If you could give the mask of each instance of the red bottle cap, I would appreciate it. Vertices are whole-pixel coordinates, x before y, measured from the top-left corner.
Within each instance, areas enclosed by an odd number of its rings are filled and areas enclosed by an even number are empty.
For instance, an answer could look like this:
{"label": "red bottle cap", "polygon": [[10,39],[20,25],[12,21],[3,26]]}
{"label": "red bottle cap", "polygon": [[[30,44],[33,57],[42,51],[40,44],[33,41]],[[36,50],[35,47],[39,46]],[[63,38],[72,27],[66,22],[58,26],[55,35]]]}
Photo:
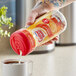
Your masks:
{"label": "red bottle cap", "polygon": [[29,40],[23,32],[17,31],[13,33],[10,38],[10,43],[12,48],[16,53],[20,55],[20,51],[22,51],[22,56],[26,55],[30,53],[32,48],[31,47],[30,41]]}

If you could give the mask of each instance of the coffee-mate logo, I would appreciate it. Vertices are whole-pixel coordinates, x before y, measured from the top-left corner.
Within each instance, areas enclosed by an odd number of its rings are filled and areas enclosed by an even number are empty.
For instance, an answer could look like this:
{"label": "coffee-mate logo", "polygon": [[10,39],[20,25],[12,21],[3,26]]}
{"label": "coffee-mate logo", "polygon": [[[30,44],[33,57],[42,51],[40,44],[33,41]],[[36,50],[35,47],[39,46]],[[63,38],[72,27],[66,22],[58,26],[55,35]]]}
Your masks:
{"label": "coffee-mate logo", "polygon": [[38,40],[38,42],[40,42],[45,38],[46,34],[43,30],[39,29],[34,29],[33,31],[35,35]]}

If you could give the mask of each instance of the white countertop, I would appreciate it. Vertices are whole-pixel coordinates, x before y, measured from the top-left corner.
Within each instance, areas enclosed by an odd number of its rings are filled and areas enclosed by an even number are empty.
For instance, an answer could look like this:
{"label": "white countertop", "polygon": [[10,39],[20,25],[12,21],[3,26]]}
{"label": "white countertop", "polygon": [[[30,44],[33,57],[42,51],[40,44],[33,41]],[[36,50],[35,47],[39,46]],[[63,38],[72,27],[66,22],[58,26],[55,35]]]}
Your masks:
{"label": "white countertop", "polygon": [[[29,59],[33,61],[33,75],[31,76],[76,76],[76,46],[70,46],[66,47],[56,47],[55,50],[49,53],[43,54],[30,55],[22,57],[20,58],[23,59],[28,60]],[[16,59],[17,57],[17,59],[21,57],[15,54],[14,56],[14,52],[10,50],[8,52],[6,51],[2,51],[0,54],[0,61],[4,60],[5,59]],[[1,73],[1,63],[0,65],[0,75]]]}

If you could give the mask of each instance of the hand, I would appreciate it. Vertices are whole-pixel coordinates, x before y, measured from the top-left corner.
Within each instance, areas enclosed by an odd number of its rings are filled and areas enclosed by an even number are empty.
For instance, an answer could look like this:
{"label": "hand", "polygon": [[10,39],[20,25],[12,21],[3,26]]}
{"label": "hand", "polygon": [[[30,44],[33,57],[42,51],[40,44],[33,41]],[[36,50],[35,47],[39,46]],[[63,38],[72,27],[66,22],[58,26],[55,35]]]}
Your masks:
{"label": "hand", "polygon": [[[37,18],[46,13],[49,11],[52,11],[52,6],[49,6],[48,2],[46,5],[46,3],[42,3],[42,4],[38,6],[33,9],[32,10],[28,18],[26,24],[28,25],[26,26],[31,25],[35,22],[35,21]],[[55,38],[50,41],[44,44],[48,45],[46,44],[52,44],[52,42],[57,40],[57,37]]]}
{"label": "hand", "polygon": [[39,1],[36,5],[32,10],[30,13],[30,14],[27,20],[26,25],[32,25],[35,21],[37,18],[46,13],[49,11],[53,10],[52,9],[50,10],[51,7],[50,7],[48,3],[43,3],[39,5],[37,5],[39,3]]}

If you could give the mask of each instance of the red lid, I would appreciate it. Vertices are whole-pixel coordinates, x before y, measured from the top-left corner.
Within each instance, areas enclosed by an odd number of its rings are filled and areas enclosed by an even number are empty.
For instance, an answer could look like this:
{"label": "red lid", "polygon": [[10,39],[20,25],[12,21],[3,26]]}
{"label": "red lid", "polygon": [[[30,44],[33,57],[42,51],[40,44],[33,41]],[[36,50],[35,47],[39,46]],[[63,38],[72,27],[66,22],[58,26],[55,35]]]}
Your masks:
{"label": "red lid", "polygon": [[29,52],[30,54],[31,48],[31,46],[29,40],[24,33],[20,32],[21,31],[17,31],[13,33],[10,38],[10,43],[12,48],[16,53],[20,55],[20,51],[22,51],[22,56],[27,55]]}

